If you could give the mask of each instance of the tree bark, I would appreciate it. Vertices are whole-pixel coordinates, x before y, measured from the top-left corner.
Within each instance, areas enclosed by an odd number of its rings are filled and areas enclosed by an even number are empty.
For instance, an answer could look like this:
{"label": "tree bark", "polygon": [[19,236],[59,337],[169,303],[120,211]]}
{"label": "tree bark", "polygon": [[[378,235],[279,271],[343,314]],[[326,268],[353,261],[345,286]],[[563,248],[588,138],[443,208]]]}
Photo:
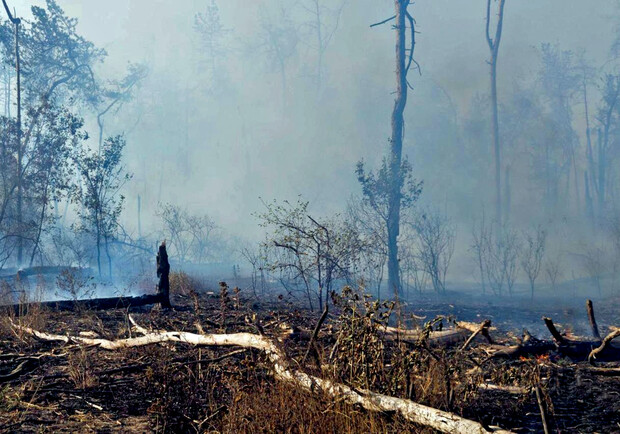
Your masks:
{"label": "tree bark", "polygon": [[119,297],[101,298],[82,300],[61,300],[44,302],[22,303],[4,306],[0,306],[11,311],[16,315],[24,315],[34,309],[38,310],[42,309],[59,311],[102,310],[127,308],[162,303],[162,298],[161,294],[148,294],[135,297]]}
{"label": "tree bark", "polygon": [[400,221],[402,176],[401,172],[402,162],[402,153],[404,130],[404,111],[407,100],[406,52],[405,48],[406,42],[406,17],[409,0],[395,0],[396,58],[396,74],[397,88],[395,101],[391,119],[392,136],[390,142],[390,156],[389,160],[390,176],[390,189],[389,193],[387,227],[388,237],[388,289],[393,291],[396,297],[402,297],[398,256],[398,241]]}
{"label": "tree bark", "polygon": [[491,39],[490,32],[491,8],[491,0],[487,0],[486,29],[486,36],[491,55],[489,63],[490,67],[491,91],[492,117],[492,136],[494,152],[495,178],[496,221],[501,228],[502,214],[501,191],[501,155],[497,93],[497,63],[502,32],[503,22],[503,13],[505,4],[505,0],[499,0],[499,5],[498,20],[496,28],[495,37]]}

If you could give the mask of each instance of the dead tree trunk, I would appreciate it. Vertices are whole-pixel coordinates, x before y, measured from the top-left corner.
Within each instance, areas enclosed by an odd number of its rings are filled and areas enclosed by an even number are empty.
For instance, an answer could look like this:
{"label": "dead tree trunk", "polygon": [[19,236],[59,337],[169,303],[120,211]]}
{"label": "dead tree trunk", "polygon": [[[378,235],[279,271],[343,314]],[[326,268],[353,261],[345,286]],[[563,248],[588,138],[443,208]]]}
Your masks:
{"label": "dead tree trunk", "polygon": [[491,89],[492,119],[492,135],[494,150],[495,176],[495,185],[496,195],[495,199],[496,205],[496,219],[499,226],[501,226],[502,214],[501,191],[501,153],[499,131],[497,92],[497,63],[502,32],[503,22],[503,15],[505,0],[499,0],[499,6],[498,19],[496,27],[495,37],[491,38],[490,31],[491,9],[491,0],[487,0],[486,23],[486,37],[491,56],[489,62],[490,67]]}
{"label": "dead tree trunk", "polygon": [[157,277],[159,278],[158,293],[161,298],[161,306],[166,309],[170,309],[172,307],[169,299],[169,291],[170,287],[169,280],[170,264],[169,264],[165,241],[159,246],[159,250],[157,256]]}
{"label": "dead tree trunk", "polygon": [[78,311],[97,310],[120,309],[150,305],[158,303],[162,303],[162,294],[148,294],[146,295],[131,297],[120,297],[100,298],[80,300],[62,300],[42,302],[20,303],[11,305],[1,306],[0,307],[14,313],[17,316],[24,315],[36,308],[36,311],[44,310],[63,311]]}
{"label": "dead tree trunk", "polygon": [[18,151],[17,160],[17,226],[19,233],[17,249],[17,262],[18,267],[22,265],[23,253],[23,218],[22,214],[23,200],[23,179],[22,175],[23,167],[23,154],[22,141],[21,118],[21,72],[20,61],[19,38],[19,27],[21,23],[21,19],[13,16],[5,0],[3,0],[3,4],[8,17],[11,22],[14,26],[15,36],[15,58],[16,80],[17,104],[17,153]]}
{"label": "dead tree trunk", "polygon": [[[396,97],[391,119],[392,136],[390,142],[390,156],[389,160],[390,178],[387,225],[388,245],[388,288],[397,296],[402,296],[402,288],[401,290],[398,256],[398,241],[400,221],[402,186],[401,178],[403,137],[404,133],[404,112],[407,100],[407,78],[408,66],[406,62],[406,19],[408,15],[407,8],[410,0],[395,0],[395,4],[396,54],[396,78],[397,84]],[[411,40],[410,58],[412,58],[415,41]]]}

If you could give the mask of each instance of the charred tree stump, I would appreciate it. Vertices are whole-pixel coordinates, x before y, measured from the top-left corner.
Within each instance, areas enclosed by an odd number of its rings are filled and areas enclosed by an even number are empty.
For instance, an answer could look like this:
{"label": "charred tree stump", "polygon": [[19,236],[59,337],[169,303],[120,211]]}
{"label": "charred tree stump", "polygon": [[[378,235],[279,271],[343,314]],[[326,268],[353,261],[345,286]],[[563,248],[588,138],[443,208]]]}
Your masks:
{"label": "charred tree stump", "polygon": [[170,303],[169,294],[170,284],[169,279],[170,266],[166,249],[165,239],[159,247],[159,249],[156,260],[157,264],[157,277],[159,278],[158,293],[161,299],[161,306],[165,309],[171,309],[172,307]]}

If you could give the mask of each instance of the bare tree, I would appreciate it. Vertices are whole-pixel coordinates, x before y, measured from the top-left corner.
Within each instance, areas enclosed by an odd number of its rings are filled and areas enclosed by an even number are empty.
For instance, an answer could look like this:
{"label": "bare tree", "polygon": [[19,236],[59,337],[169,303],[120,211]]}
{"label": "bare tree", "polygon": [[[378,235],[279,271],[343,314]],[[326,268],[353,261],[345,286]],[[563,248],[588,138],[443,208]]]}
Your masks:
{"label": "bare tree", "polygon": [[483,212],[482,218],[479,224],[475,222],[472,228],[472,244],[469,249],[473,253],[476,264],[477,263],[483,295],[486,294],[486,266],[489,256],[490,241],[489,239],[491,235],[489,226],[486,224],[485,215]]}
{"label": "bare tree", "polygon": [[599,295],[602,295],[602,280],[606,272],[609,270],[607,258],[610,256],[605,246],[600,246],[595,245],[591,246],[585,246],[583,253],[577,255],[581,258],[583,268],[593,282]]}
{"label": "bare tree", "polygon": [[220,83],[221,79],[226,73],[223,69],[223,61],[226,57],[228,52],[227,41],[229,35],[232,31],[224,27],[220,15],[219,8],[215,0],[212,0],[210,5],[207,6],[204,13],[199,13],[195,16],[194,27],[200,38],[201,59],[206,67],[207,78],[209,91],[213,91]]}
{"label": "bare tree", "polygon": [[316,68],[316,81],[317,91],[320,92],[323,79],[324,59],[325,53],[338,27],[342,12],[347,0],[339,0],[339,4],[335,7],[331,8],[325,5],[326,2],[321,0],[307,0],[301,3],[301,7],[311,16],[311,20],[305,24],[315,33],[316,41],[316,45],[310,44],[316,51],[316,57],[317,61]]}
{"label": "bare tree", "polygon": [[510,297],[513,295],[513,290],[517,275],[519,253],[521,245],[518,233],[514,230],[505,226],[499,230],[498,238],[495,245],[496,251],[495,255],[499,258],[500,269],[505,274],[505,280]]}
{"label": "bare tree", "polygon": [[498,0],[498,15],[494,37],[491,37],[490,26],[491,28],[491,0],[487,0],[486,15],[486,39],[490,52],[490,58],[489,62],[490,68],[491,90],[492,118],[492,135],[494,150],[495,174],[496,200],[496,220],[501,227],[502,216],[501,195],[501,155],[498,108],[497,89],[497,64],[502,33],[504,13],[505,0]]}
{"label": "bare tree", "polygon": [[251,279],[252,291],[256,297],[258,296],[257,291],[260,287],[260,295],[264,297],[265,293],[267,280],[266,277],[266,273],[268,265],[267,249],[263,246],[257,247],[249,245],[241,249],[241,256],[249,263],[252,268]]}
{"label": "bare tree", "polygon": [[446,289],[445,284],[445,280],[452,256],[454,252],[456,234],[456,230],[449,218],[437,212],[425,212],[416,217],[413,224],[414,231],[415,231],[418,250],[417,254],[424,269],[430,278],[435,291],[439,293],[445,293]]}
{"label": "bare tree", "polygon": [[176,257],[180,263],[186,263],[190,262],[203,263],[208,259],[210,251],[214,249],[214,232],[217,228],[215,222],[207,215],[198,215],[192,214],[186,209],[180,206],[167,203],[169,204],[161,204],[157,215],[161,218],[164,228],[164,235],[169,241],[170,255]]}
{"label": "bare tree", "polygon": [[360,257],[359,272],[364,283],[369,287],[374,287],[376,290],[377,298],[381,300],[381,288],[384,282],[385,268],[387,257],[387,241],[386,226],[384,218],[376,211],[368,201],[363,198],[349,200],[347,208],[347,221],[356,228],[362,241],[361,244],[363,248],[360,252]]}
{"label": "bare tree", "polygon": [[316,219],[307,213],[308,202],[300,200],[295,204],[285,201],[281,204],[265,202],[266,212],[259,215],[262,225],[273,229],[267,240],[266,245],[281,253],[271,265],[272,269],[281,269],[292,270],[296,277],[303,281],[311,309],[313,308],[312,295],[317,294],[320,310],[327,304],[335,282],[339,279],[347,280],[350,276],[352,267],[362,249],[360,237],[354,227],[338,217],[331,219]]}
{"label": "bare tree", "polygon": [[554,292],[557,290],[557,285],[558,279],[562,277],[563,272],[562,265],[562,255],[558,254],[550,258],[547,254],[547,258],[545,261],[545,273],[547,277],[547,281],[551,284],[551,287]]}
{"label": "bare tree", "polygon": [[524,244],[521,254],[521,266],[528,278],[530,285],[532,302],[534,297],[535,282],[541,270],[546,244],[546,232],[541,226],[537,226],[533,234],[532,232],[526,232],[523,234]]}
{"label": "bare tree", "polygon": [[298,29],[292,20],[289,12],[285,7],[281,7],[277,16],[272,16],[265,12],[261,17],[261,21],[260,48],[268,57],[269,66],[277,70],[280,74],[282,105],[284,111],[287,106],[287,73],[288,65],[292,58],[296,55],[299,41]]}
{"label": "bare tree", "polygon": [[494,225],[487,225],[483,217],[480,226],[474,226],[473,235],[474,241],[471,248],[479,265],[482,281],[486,281],[495,295],[502,296],[505,286],[508,290],[508,294],[512,295],[517,273],[519,252],[520,248],[520,241],[516,231],[505,225],[499,228]]}

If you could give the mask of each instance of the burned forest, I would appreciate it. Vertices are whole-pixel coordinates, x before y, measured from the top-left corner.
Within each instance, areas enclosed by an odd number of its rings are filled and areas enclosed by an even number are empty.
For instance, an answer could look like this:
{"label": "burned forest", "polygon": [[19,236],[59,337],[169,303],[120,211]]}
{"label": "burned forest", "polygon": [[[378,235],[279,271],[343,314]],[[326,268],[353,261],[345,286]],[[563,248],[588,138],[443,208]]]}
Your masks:
{"label": "burned forest", "polygon": [[0,32],[0,433],[70,432],[289,433],[620,433],[620,3],[615,1],[536,0],[265,0],[251,3],[234,0],[2,0]]}

